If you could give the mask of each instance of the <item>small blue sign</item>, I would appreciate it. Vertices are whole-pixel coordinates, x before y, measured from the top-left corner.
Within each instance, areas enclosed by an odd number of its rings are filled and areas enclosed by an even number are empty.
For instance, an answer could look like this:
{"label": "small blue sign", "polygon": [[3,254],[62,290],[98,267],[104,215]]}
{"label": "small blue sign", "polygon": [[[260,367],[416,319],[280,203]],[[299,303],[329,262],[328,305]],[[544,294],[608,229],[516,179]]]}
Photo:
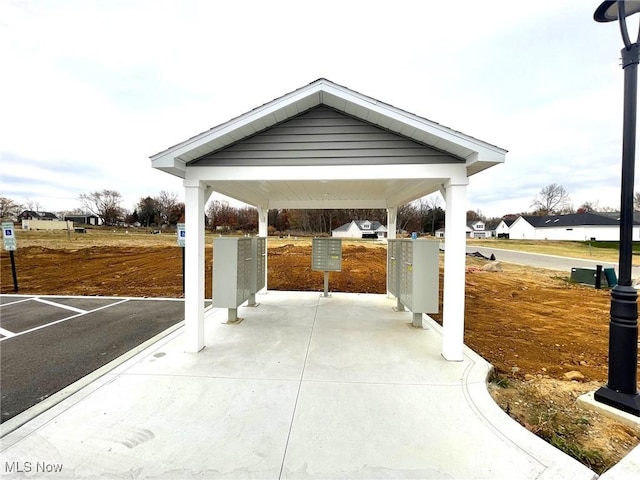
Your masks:
{"label": "small blue sign", "polygon": [[185,247],[186,234],[185,225],[184,223],[178,223],[177,226],[177,238],[178,246],[183,247]]}

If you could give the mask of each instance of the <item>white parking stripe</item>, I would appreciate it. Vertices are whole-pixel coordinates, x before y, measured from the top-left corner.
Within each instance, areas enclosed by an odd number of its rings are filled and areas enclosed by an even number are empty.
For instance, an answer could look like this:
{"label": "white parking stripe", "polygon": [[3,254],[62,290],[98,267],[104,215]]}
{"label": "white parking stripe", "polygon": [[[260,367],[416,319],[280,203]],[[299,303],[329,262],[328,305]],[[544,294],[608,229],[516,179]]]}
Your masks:
{"label": "white parking stripe", "polygon": [[27,297],[29,298],[22,298],[15,301],[8,302],[0,304],[0,308],[7,306],[25,302],[33,300],[32,299],[32,297]]}
{"label": "white parking stripe", "polygon": [[16,334],[5,329],[1,328],[0,329],[0,335],[4,336],[5,338],[9,338],[15,336]]}
{"label": "white parking stripe", "polygon": [[0,339],[0,343],[1,342],[13,337],[19,336],[39,330],[59,323],[76,318],[80,317],[84,315],[108,308],[117,305],[130,301],[128,298],[120,301],[91,310],[80,313],[52,322],[27,330],[13,334],[12,337],[7,337]]}
{"label": "white parking stripe", "polygon": [[48,300],[43,299],[38,297],[34,297],[33,300],[44,304],[69,310],[78,313],[86,313],[87,311],[85,310],[70,306],[58,303]]}

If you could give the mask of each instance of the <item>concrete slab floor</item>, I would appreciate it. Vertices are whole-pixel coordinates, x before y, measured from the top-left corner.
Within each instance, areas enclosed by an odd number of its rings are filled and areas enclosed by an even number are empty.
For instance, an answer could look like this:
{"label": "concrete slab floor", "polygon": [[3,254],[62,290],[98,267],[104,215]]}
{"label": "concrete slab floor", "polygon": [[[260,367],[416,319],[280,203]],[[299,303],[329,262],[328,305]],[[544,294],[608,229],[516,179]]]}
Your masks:
{"label": "concrete slab floor", "polygon": [[[590,470],[527,431],[510,418],[490,399],[485,382],[491,366],[467,348],[463,362],[447,362],[440,356],[441,336],[438,324],[425,321],[426,329],[411,328],[411,312],[394,312],[395,300],[382,295],[333,294],[329,299],[312,292],[271,292],[260,296],[260,307],[240,307],[241,324],[226,325],[226,310],[213,310],[206,316],[205,349],[198,354],[184,353],[184,328],[175,332],[2,439],[1,471],[8,479],[40,475],[52,478],[368,478],[589,479],[595,476]],[[36,470],[59,467],[59,473]]]}

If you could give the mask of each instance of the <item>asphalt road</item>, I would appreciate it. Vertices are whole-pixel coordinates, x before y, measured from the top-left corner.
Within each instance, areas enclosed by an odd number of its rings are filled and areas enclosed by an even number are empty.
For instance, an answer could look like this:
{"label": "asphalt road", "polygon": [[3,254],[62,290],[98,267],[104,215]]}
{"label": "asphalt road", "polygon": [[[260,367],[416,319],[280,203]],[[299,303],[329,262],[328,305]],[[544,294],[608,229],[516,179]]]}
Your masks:
{"label": "asphalt road", "polygon": [[0,359],[1,421],[6,421],[87,375],[184,319],[184,301],[163,299],[137,299],[90,297],[45,297],[0,295]]}
{"label": "asphalt road", "polygon": [[[471,245],[467,247],[467,253],[478,252],[485,256],[490,257],[493,253],[498,261],[548,269],[563,271],[570,275],[571,268],[590,268],[595,269],[596,265],[601,265],[605,268],[614,268],[617,275],[618,271],[618,267],[617,263],[597,261],[598,260],[581,259],[515,251]],[[640,276],[640,267],[634,266],[632,270],[632,277],[636,278]]]}

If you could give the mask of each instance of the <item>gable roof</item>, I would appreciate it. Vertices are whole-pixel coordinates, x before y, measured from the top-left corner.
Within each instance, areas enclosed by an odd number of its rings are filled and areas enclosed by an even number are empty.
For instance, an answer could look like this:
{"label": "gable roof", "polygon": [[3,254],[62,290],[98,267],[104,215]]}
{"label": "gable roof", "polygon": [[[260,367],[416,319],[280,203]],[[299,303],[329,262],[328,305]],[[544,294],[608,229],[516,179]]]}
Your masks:
{"label": "gable roof", "polygon": [[[521,217],[535,228],[564,227],[573,227],[586,225],[593,226],[619,226],[619,213],[596,213],[590,212],[588,213],[557,215],[537,216],[529,215]],[[637,224],[639,219],[634,217],[634,223]]]}
{"label": "gable roof", "polygon": [[54,214],[50,212],[39,212],[31,210],[24,210],[19,216],[20,218],[29,217],[33,219],[50,220],[58,220],[58,217]]}
{"label": "gable roof", "polygon": [[509,227],[513,224],[516,219],[516,218],[507,219],[503,218],[502,218],[498,224],[498,226],[500,222],[504,222],[507,227]]}
{"label": "gable roof", "polygon": [[323,105],[386,130],[436,148],[440,151],[462,159],[467,163],[468,176],[477,173],[495,164],[504,162],[506,150],[400,109],[332,82],[323,77],[309,84],[184,141],[150,157],[153,167],[184,178],[187,164],[202,157],[225,148],[303,113],[319,105]]}

